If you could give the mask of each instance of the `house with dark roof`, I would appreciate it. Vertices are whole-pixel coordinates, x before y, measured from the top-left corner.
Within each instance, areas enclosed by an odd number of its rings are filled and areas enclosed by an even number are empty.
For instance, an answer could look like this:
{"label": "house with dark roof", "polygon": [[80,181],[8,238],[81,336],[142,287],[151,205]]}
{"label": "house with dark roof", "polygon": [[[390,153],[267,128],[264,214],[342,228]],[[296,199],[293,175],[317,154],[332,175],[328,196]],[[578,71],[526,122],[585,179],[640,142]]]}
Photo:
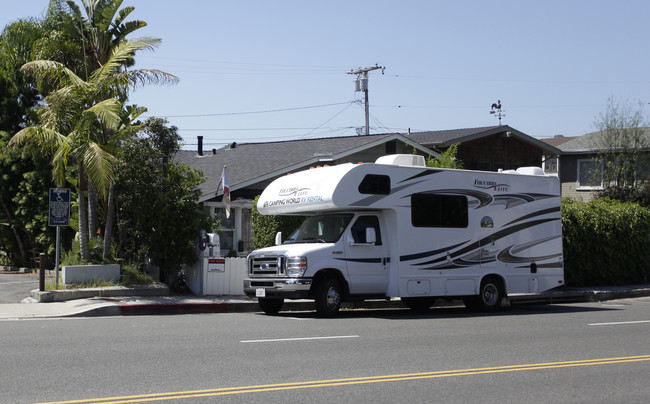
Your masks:
{"label": "house with dark roof", "polygon": [[[380,134],[373,135],[341,137],[258,143],[232,143],[219,149],[203,150],[202,137],[199,137],[197,150],[180,150],[175,157],[175,161],[184,163],[193,168],[201,170],[207,179],[197,188],[202,192],[199,201],[201,208],[205,214],[220,219],[221,227],[220,241],[222,253],[234,250],[243,255],[252,250],[251,213],[254,199],[274,179],[287,174],[320,165],[333,165],[351,162],[356,163],[374,162],[378,157],[390,154],[406,153],[410,154],[414,152],[426,156],[439,154],[400,134]],[[220,180],[224,166],[231,197],[231,215],[226,219],[223,196],[219,189]]]}
{"label": "house with dark roof", "polygon": [[[597,193],[603,189],[605,184],[604,167],[596,158],[603,150],[602,132],[592,132],[579,137],[541,139],[548,144],[554,145],[561,150],[557,166],[562,187],[562,195],[576,199],[586,201],[591,200]],[[634,163],[636,164],[634,176],[636,181],[646,181],[650,179],[650,167],[647,163],[650,159],[650,128],[644,131],[640,139],[641,147],[647,157]],[[616,151],[616,146],[612,145],[612,152]]]}
{"label": "house with dark roof", "polygon": [[497,171],[501,169],[514,169],[525,166],[541,166],[542,162],[559,154],[560,150],[552,145],[541,141],[507,125],[497,126],[422,132],[405,134],[408,138],[426,147],[441,153],[455,144],[459,144],[457,158],[462,161],[464,169],[490,171]]}
{"label": "house with dark roof", "polygon": [[[272,180],[289,173],[303,170],[313,166],[371,162],[384,155],[415,152],[425,156],[436,156],[455,144],[459,144],[458,157],[463,163],[465,169],[496,171],[500,169],[514,169],[524,166],[542,166],[543,159],[553,157],[560,153],[558,149],[506,125],[489,127],[422,132],[403,134],[397,133],[257,143],[234,143],[218,149],[204,150],[199,136],[197,150],[180,150],[175,159],[203,172],[207,179],[199,188],[202,194],[199,201],[205,214],[220,219],[222,231],[220,238],[222,253],[234,250],[243,255],[252,249],[251,214],[254,199]],[[231,195],[231,215],[226,219],[225,206],[219,184],[224,166]]]}

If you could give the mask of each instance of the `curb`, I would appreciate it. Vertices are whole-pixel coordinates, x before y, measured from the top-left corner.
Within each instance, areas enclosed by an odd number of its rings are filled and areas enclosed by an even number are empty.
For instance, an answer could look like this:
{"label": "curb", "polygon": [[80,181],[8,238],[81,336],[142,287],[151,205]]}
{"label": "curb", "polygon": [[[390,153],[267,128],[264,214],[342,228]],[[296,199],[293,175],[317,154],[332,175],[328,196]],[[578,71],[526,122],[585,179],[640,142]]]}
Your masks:
{"label": "curb", "polygon": [[[131,288],[117,287],[39,292],[38,290],[32,291],[32,299],[42,303],[51,301],[55,305],[67,305],[59,312],[35,310],[40,305],[32,303],[21,303],[13,306],[18,311],[0,318],[84,317],[192,314],[211,313],[229,313],[262,312],[256,299],[243,296],[200,297],[188,296],[169,296],[169,289],[166,285],[161,284]],[[646,297],[650,296],[650,285],[639,285],[627,287],[556,289],[537,295],[529,295],[509,296],[504,303],[504,307],[540,304],[555,304],[593,302],[630,298]],[[406,309],[400,299],[394,298],[389,300],[372,300],[342,303],[342,310],[385,309]],[[310,300],[286,300],[282,308],[282,312],[303,311],[314,311],[314,303]],[[436,306],[463,306],[462,300],[446,301],[440,300]],[[73,300],[79,301],[76,305]],[[31,309],[26,311],[21,308]]]}
{"label": "curb", "polygon": [[130,287],[118,286],[95,288],[73,289],[42,291],[37,289],[30,291],[30,297],[39,303],[60,302],[79,299],[84,299],[98,297],[115,297],[138,296],[150,297],[157,296],[167,296],[171,293],[168,286],[161,283],[156,284]]}

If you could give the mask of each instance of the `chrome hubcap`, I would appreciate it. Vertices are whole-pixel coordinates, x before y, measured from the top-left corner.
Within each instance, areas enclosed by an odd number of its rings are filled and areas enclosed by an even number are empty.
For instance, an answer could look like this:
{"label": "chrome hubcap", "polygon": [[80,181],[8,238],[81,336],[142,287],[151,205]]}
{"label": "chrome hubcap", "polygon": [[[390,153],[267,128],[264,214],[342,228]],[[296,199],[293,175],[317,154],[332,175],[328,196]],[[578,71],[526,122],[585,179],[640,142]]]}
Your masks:
{"label": "chrome hubcap", "polygon": [[331,287],[328,291],[327,294],[327,302],[328,306],[333,308],[334,307],[338,306],[341,300],[341,297],[335,288]]}

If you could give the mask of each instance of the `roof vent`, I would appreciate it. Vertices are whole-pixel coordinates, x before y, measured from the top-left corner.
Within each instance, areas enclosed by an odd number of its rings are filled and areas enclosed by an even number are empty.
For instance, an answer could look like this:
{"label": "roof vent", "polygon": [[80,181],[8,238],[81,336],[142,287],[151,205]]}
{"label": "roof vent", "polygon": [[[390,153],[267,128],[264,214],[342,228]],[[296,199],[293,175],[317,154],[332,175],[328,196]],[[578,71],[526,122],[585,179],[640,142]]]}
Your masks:
{"label": "roof vent", "polygon": [[232,149],[236,148],[237,144],[236,142],[232,142],[230,146],[231,150]]}
{"label": "roof vent", "polygon": [[393,155],[389,155],[383,156],[378,158],[375,163],[378,164],[398,165],[403,166],[413,166],[424,167],[426,166],[424,156],[411,154],[395,154]]}
{"label": "roof vent", "polygon": [[519,174],[530,175],[534,175],[543,176],[544,174],[543,170],[539,167],[532,166],[530,167],[520,167],[515,171]]}

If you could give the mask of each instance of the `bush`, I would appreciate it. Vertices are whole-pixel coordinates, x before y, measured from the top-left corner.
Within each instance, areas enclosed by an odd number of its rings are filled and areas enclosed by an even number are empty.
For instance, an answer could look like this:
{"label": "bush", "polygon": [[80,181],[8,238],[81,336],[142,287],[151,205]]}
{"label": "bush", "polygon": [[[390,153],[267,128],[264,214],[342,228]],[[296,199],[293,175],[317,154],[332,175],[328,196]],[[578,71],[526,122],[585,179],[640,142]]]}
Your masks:
{"label": "bush", "polygon": [[567,285],[578,286],[619,285],[645,283],[650,279],[650,238],[650,210],[633,203],[624,203],[605,198],[601,198],[587,203],[580,203],[565,198],[562,202],[563,243],[565,262],[565,276]]}
{"label": "bush", "polygon": [[637,203],[642,206],[650,209],[650,182],[647,182],[642,185],[634,187],[612,185],[599,192],[598,197],[601,198],[607,198],[617,200],[623,202],[628,202]]}
{"label": "bush", "polygon": [[251,217],[252,230],[253,248],[256,249],[272,246],[274,245],[275,235],[280,230],[283,234],[283,238],[287,238],[297,229],[304,219],[304,216],[269,216],[261,215],[257,209],[257,203],[260,196],[256,196]]}

